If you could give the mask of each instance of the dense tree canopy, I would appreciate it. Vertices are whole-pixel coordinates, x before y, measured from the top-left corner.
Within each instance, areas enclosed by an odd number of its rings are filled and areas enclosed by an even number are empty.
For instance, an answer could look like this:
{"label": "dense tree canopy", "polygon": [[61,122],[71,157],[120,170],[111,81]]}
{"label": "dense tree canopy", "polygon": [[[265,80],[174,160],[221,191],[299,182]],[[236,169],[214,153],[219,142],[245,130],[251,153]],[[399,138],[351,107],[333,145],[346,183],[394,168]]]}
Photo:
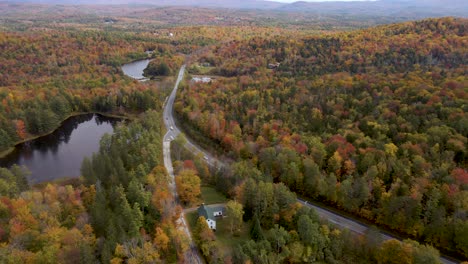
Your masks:
{"label": "dense tree canopy", "polygon": [[2,51],[0,57],[0,112],[0,151],[10,147],[14,142],[24,139],[28,136],[46,133],[56,129],[62,120],[72,113],[92,111],[121,113],[135,111],[143,111],[155,107],[155,89],[134,81],[123,76],[120,69],[122,63],[135,58],[133,54],[135,49],[141,52],[137,57],[147,56],[142,52],[146,42],[141,42],[138,48],[131,45],[131,40],[121,35],[104,33],[100,34],[86,31],[66,32],[54,30],[48,32],[32,32],[22,33],[0,32],[0,45]]}
{"label": "dense tree canopy", "polygon": [[135,120],[127,125],[123,124],[118,127],[113,135],[106,135],[102,138],[99,152],[83,161],[82,170],[85,186],[72,187],[49,184],[40,190],[30,190],[26,178],[28,171],[15,165],[10,169],[0,168],[0,243],[0,263],[70,263],[93,263],[97,261],[119,263],[126,260],[130,263],[142,263],[183,260],[184,252],[188,247],[185,234],[176,228],[175,220],[177,216],[166,170],[162,165],[162,154],[161,115],[155,111],[148,111],[139,120]]}
{"label": "dense tree canopy", "polygon": [[[59,23],[29,17],[17,25],[1,24],[0,40],[0,153],[18,141],[54,130],[69,114],[90,111],[139,114],[148,111],[132,123],[119,126],[113,135],[104,135],[98,153],[82,162],[82,185],[51,184],[29,189],[26,170],[20,167],[0,168],[0,263],[97,263],[172,263],[184,261],[184,254],[189,248],[188,240],[175,221],[180,217],[162,161],[162,126],[160,109],[166,95],[159,82],[141,83],[124,76],[119,68],[123,63],[149,57],[153,59],[147,71],[149,75],[174,75],[187,54],[191,53],[189,71],[218,75],[211,83],[183,83],[176,106],[176,112],[188,130],[210,138],[234,163],[217,171],[207,166],[201,157],[190,159],[181,147],[185,140],[181,137],[172,142],[179,145],[173,153],[182,162],[174,163],[180,198],[188,204],[199,201],[201,181],[213,185],[236,201],[228,205],[232,217],[228,221],[233,237],[244,224],[250,225],[249,239],[227,254],[202,217],[198,220],[193,237],[209,263],[294,263],[311,262],[334,263],[438,263],[438,253],[434,248],[408,240],[383,242],[373,230],[363,236],[355,236],[326,223],[313,211],[296,203],[296,194],[319,200],[433,245],[468,256],[467,200],[468,196],[466,89],[467,54],[466,19],[442,18],[379,27],[350,32],[315,34],[315,29],[252,26],[251,15],[244,13],[235,26],[185,26],[165,28],[128,17],[116,26],[97,26],[91,23],[74,28],[68,26],[82,23],[73,19],[102,19],[84,15],[79,18],[59,14],[50,15]],[[202,17],[182,9],[181,22]],[[231,20],[233,15],[219,18],[214,11],[202,10],[219,19]],[[170,16],[165,9],[156,11],[162,16]],[[140,13],[145,19],[155,13]],[[329,29],[335,22],[320,26]],[[261,18],[254,23],[265,25]]]}
{"label": "dense tree canopy", "polygon": [[[251,165],[249,177],[282,182],[300,194],[320,200],[426,242],[467,255],[468,249],[461,238],[465,233],[468,208],[465,202],[467,195],[467,120],[466,111],[467,93],[466,65],[468,60],[466,46],[466,19],[442,18],[380,27],[352,32],[302,38],[253,38],[248,40],[223,43],[197,56],[201,61],[209,59],[216,68],[212,71],[223,76],[208,84],[192,83],[182,89],[175,107],[178,114],[192,129],[203,133],[222,146],[226,153]],[[238,181],[245,175],[235,166],[234,178]],[[268,63],[281,63],[277,69],[268,69]],[[259,217],[264,217],[264,209],[260,209]],[[251,209],[246,204],[246,216]]]}

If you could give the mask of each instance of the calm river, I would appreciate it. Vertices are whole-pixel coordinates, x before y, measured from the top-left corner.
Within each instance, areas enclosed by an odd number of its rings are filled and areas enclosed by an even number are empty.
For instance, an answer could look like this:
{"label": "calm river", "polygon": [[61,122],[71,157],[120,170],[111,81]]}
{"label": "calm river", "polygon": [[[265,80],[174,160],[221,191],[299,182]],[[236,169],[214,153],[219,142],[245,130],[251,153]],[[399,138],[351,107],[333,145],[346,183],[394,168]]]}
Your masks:
{"label": "calm river", "polygon": [[76,177],[80,176],[80,169],[82,161],[86,156],[90,157],[93,152],[99,151],[99,142],[102,136],[106,133],[113,133],[114,127],[120,120],[115,118],[111,118],[96,114],[84,114],[66,119],[57,130],[50,134],[18,145],[13,152],[4,158],[0,159],[0,167],[8,167],[14,164],[25,165],[31,172],[30,183],[38,183],[64,177]]}

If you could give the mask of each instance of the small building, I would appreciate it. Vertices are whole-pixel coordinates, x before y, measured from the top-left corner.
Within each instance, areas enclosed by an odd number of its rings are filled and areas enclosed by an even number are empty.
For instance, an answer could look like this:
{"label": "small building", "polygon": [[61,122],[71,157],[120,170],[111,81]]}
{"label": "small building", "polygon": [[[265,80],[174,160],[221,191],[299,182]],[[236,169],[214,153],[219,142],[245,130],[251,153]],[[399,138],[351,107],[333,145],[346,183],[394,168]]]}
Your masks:
{"label": "small building", "polygon": [[113,24],[118,21],[110,18],[106,18],[105,20],[104,18],[104,23],[107,24]]}
{"label": "small building", "polygon": [[210,229],[216,231],[216,217],[223,217],[224,213],[224,207],[221,206],[217,207],[213,207],[207,206],[203,203],[198,209],[198,215],[204,217]]}
{"label": "small building", "polygon": [[268,65],[268,69],[275,69],[279,67],[280,65],[280,63],[269,63]]}
{"label": "small building", "polygon": [[208,77],[193,77],[192,80],[193,82],[198,83],[208,83],[212,81],[212,78]]}

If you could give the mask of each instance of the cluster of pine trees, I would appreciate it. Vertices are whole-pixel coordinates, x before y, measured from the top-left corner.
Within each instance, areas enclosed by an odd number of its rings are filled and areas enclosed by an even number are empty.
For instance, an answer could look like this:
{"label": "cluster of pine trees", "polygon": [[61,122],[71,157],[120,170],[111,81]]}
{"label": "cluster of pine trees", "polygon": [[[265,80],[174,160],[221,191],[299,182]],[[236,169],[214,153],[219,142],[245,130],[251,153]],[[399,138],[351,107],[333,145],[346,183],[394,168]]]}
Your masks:
{"label": "cluster of pine trees", "polygon": [[185,251],[190,248],[185,234],[177,228],[175,221],[180,211],[175,207],[174,198],[170,190],[168,175],[162,163],[162,141],[161,114],[155,111],[148,111],[140,119],[118,127],[113,135],[107,135],[102,138],[99,152],[90,159],[85,159],[82,166],[83,184],[78,186],[50,184],[43,188],[30,190],[26,180],[27,170],[14,165],[11,169],[0,168],[0,252],[0,263],[94,263],[98,261],[105,263],[150,263],[183,261]]}

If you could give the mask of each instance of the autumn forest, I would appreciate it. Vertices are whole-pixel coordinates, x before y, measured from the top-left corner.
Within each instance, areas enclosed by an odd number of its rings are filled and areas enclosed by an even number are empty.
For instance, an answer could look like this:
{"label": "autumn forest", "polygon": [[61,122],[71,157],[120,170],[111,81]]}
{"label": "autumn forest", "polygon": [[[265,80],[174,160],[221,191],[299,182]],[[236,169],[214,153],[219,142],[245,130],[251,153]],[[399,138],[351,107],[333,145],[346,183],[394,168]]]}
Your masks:
{"label": "autumn forest", "polygon": [[[468,78],[468,19],[454,17],[432,18],[405,22],[362,18],[349,16],[342,21],[332,16],[317,21],[301,13],[235,10],[228,14],[222,9],[208,8],[128,6],[92,7],[34,5],[0,2],[0,120],[0,159],[12,152],[17,144],[51,133],[71,116],[94,113],[125,118],[112,133],[102,136],[97,152],[82,160],[80,177],[35,184],[26,166],[0,167],[0,263],[193,263],[194,258],[209,263],[441,263],[441,256],[456,261],[468,261]],[[360,234],[334,224],[303,202],[305,201],[369,226],[366,232]],[[178,88],[173,109],[175,123],[182,132],[176,138],[164,139],[175,128],[164,125],[167,102],[182,64],[187,66]],[[217,231],[210,229],[205,218],[195,213],[199,205],[211,202],[225,206],[227,216],[219,220]],[[124,74],[121,65],[143,59],[151,59],[144,72],[147,81],[135,80]],[[169,144],[173,167],[167,167],[163,145]],[[199,155],[188,147],[188,140],[207,152]],[[398,239],[382,239],[381,230]]]}

